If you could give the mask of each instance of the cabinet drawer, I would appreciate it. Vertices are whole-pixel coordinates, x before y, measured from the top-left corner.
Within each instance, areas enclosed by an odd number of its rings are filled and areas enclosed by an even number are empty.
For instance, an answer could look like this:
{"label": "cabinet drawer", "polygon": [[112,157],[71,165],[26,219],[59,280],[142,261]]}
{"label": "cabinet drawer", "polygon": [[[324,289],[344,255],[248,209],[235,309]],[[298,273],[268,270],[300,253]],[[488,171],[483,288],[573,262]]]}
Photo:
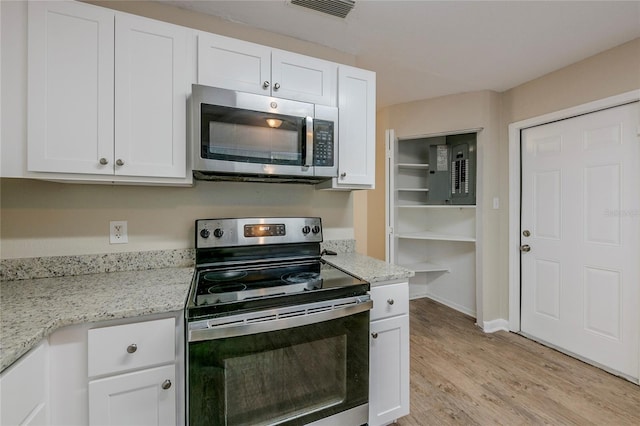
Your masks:
{"label": "cabinet drawer", "polygon": [[175,361],[175,318],[164,319],[88,330],[88,373],[89,377],[151,366]]}
{"label": "cabinet drawer", "polygon": [[371,288],[370,292],[373,302],[373,306],[370,317],[371,321],[379,319],[408,313],[409,306],[408,283],[400,283],[396,284],[383,285]]}

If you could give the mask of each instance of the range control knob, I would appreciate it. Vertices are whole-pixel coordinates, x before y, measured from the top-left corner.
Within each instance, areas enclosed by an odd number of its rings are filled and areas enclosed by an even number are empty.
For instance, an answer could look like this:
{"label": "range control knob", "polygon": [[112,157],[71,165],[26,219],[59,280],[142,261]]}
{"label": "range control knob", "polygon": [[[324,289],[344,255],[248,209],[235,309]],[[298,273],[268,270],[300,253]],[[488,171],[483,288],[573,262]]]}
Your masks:
{"label": "range control knob", "polygon": [[313,234],[318,234],[320,231],[320,227],[317,225],[316,225],[312,227],[312,230]]}
{"label": "range control knob", "polygon": [[310,234],[309,233],[311,230],[311,228],[307,225],[302,228],[302,231],[304,235]]}
{"label": "range control knob", "polygon": [[214,231],[214,235],[216,238],[220,238],[224,235],[224,231],[222,229],[218,228],[217,227]]}
{"label": "range control knob", "polygon": [[200,236],[203,238],[209,238],[210,234],[210,232],[209,230],[205,228],[200,231]]}

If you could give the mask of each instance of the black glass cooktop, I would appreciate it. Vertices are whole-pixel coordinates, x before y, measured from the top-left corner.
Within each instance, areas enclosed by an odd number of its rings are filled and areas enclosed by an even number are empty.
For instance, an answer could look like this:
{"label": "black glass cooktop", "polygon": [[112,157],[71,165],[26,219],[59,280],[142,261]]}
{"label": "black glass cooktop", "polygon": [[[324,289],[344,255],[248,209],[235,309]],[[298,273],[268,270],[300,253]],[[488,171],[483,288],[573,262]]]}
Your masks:
{"label": "black glass cooktop", "polygon": [[307,260],[307,261],[245,265],[233,267],[203,268],[196,270],[188,307],[189,319],[206,316],[212,317],[259,309],[365,294],[369,289],[369,284],[321,260]]}

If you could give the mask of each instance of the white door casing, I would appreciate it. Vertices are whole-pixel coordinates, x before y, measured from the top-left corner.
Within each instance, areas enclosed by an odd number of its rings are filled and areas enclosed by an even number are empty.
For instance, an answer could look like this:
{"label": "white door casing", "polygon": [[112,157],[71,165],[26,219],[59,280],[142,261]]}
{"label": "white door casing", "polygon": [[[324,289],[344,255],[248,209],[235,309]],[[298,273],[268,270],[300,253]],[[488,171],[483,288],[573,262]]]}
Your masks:
{"label": "white door casing", "polygon": [[[522,222],[517,231],[512,221],[511,238],[510,329],[521,332],[637,381],[639,364],[638,345],[640,330],[637,308],[640,301],[638,256],[640,243],[639,198],[638,192],[640,153],[637,132],[639,109],[636,103],[531,128],[541,123],[515,123],[510,130],[522,130]],[[522,281],[522,312],[517,312],[514,280],[514,251],[518,243],[530,245],[531,251],[522,255],[521,271]],[[525,230],[531,231],[528,238],[520,233]],[[612,102],[622,103],[619,97],[607,101]],[[511,219],[515,210],[512,197]],[[514,316],[521,313],[521,324]]]}

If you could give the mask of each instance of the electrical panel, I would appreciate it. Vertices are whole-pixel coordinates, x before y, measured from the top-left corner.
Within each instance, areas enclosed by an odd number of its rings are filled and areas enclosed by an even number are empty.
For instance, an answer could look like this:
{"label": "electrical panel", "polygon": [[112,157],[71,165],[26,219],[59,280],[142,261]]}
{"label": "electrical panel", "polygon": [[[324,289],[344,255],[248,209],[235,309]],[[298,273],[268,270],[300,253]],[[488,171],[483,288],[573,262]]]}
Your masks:
{"label": "electrical panel", "polygon": [[476,133],[465,134],[437,137],[426,139],[429,146],[429,172],[427,180],[428,191],[427,204],[475,205],[476,201]]}

